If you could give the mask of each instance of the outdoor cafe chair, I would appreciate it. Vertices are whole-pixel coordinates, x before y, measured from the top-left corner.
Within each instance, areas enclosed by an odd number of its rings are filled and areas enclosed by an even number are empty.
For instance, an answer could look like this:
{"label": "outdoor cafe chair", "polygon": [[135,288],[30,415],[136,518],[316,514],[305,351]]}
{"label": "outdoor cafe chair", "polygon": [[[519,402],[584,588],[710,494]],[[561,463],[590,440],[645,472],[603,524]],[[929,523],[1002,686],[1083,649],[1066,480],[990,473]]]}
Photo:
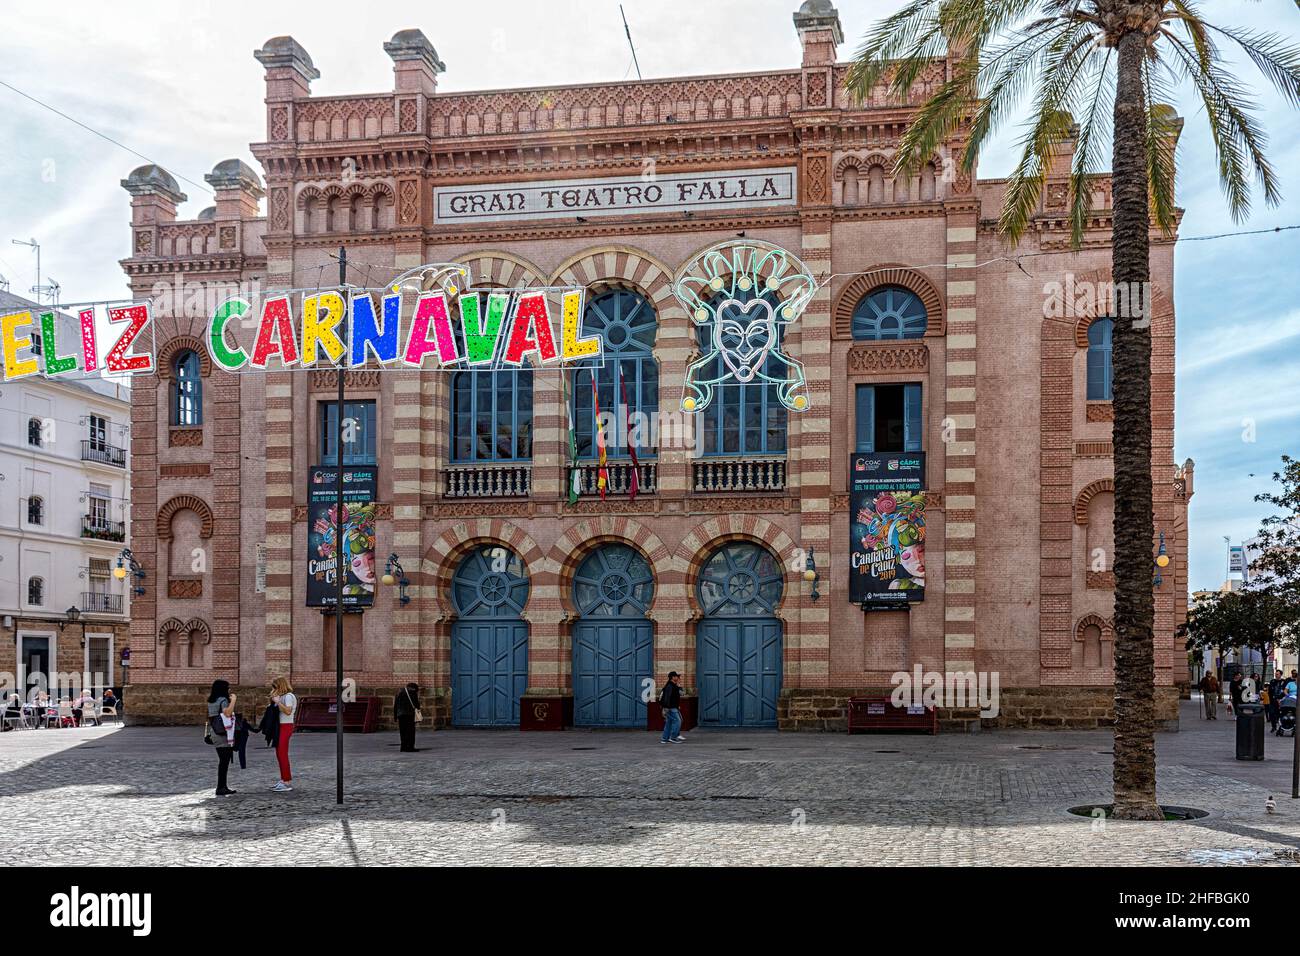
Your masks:
{"label": "outdoor cafe chair", "polygon": [[92,700],[87,700],[82,703],[80,725],[87,726],[92,722],[96,725],[100,724],[97,708],[97,703]]}
{"label": "outdoor cafe chair", "polygon": [[72,726],[76,726],[75,716],[73,713],[72,703],[70,699],[59,700],[57,712],[57,726],[61,727]]}
{"label": "outdoor cafe chair", "polygon": [[101,724],[104,718],[112,717],[118,724],[123,723],[119,715],[116,706],[110,705],[101,705],[99,709],[99,721]]}

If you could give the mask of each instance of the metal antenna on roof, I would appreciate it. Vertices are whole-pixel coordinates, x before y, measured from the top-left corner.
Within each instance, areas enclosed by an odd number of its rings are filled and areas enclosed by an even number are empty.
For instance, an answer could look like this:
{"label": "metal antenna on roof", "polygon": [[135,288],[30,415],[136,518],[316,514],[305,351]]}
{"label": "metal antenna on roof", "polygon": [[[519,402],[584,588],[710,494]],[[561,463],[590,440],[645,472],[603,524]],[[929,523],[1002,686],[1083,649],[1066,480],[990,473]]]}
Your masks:
{"label": "metal antenna on roof", "polygon": [[638,76],[638,80],[642,79],[641,73],[637,59],[636,53],[622,4],[620,4],[620,13],[622,17],[626,34],[633,57],[633,62]]}

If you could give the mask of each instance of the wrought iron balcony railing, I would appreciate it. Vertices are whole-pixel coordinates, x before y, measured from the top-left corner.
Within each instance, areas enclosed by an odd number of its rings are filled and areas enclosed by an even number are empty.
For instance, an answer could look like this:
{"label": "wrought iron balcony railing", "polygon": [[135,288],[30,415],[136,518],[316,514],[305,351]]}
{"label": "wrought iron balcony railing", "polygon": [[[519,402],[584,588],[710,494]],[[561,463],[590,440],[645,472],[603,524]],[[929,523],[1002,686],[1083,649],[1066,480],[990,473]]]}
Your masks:
{"label": "wrought iron balcony railing", "polygon": [[121,614],[123,607],[123,596],[119,594],[96,592],[83,592],[81,595],[80,610],[84,612],[91,612]]}
{"label": "wrought iron balcony railing", "polygon": [[126,468],[126,454],[125,449],[92,440],[81,440],[81,461],[93,461],[121,468]]}
{"label": "wrought iron balcony railing", "polygon": [[118,542],[125,541],[125,523],[111,521],[91,515],[82,515],[81,537]]}

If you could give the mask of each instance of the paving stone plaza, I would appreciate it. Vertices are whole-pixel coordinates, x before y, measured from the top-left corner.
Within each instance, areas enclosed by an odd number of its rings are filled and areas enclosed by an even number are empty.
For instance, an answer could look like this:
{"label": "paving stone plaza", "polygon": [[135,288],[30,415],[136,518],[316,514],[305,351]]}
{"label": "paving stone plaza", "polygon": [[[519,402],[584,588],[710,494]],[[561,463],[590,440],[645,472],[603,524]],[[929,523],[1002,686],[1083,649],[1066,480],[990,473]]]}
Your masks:
{"label": "paving stone plaza", "polygon": [[[1203,820],[1159,824],[1094,821],[1067,814],[1067,807],[1109,800],[1111,739],[1108,731],[1010,731],[926,736],[697,731],[682,745],[660,745],[656,734],[630,731],[574,731],[546,734],[459,730],[420,734],[418,754],[399,754],[395,733],[347,736],[347,801],[341,810],[334,804],[334,738],[306,731],[293,737],[294,793],[269,793],[277,777],[273,753],[250,745],[248,770],[232,769],[233,797],[214,797],[215,760],[197,728],[117,727],[9,732],[0,736],[0,851],[7,860],[39,858],[48,864],[183,865],[227,864],[366,865],[660,865],[667,856],[680,864],[981,865],[1201,865],[1287,863],[1300,856],[1300,801],[1290,800],[1291,741],[1271,738],[1262,764],[1234,760],[1232,719],[1203,722],[1193,702],[1182,703],[1182,732],[1158,735],[1160,801],[1210,811]],[[1277,797],[1276,814],[1264,809],[1268,795]]]}

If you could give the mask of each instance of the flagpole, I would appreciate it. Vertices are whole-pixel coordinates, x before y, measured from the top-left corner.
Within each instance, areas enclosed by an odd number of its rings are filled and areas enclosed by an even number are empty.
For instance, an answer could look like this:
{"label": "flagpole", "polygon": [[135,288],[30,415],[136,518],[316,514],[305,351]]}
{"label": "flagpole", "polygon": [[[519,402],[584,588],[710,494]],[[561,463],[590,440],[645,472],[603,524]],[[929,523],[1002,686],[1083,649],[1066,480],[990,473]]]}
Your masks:
{"label": "flagpole", "polygon": [[[344,643],[343,604],[345,571],[343,561],[344,515],[343,476],[343,455],[345,380],[344,362],[340,362],[337,367],[336,446],[336,479],[335,483],[336,511],[335,546],[336,580],[335,629],[336,687],[336,805],[342,805],[344,800],[344,744],[343,740],[344,718],[343,686],[344,674],[343,659]],[[339,246],[339,286],[346,286],[347,261],[345,247]]]}

